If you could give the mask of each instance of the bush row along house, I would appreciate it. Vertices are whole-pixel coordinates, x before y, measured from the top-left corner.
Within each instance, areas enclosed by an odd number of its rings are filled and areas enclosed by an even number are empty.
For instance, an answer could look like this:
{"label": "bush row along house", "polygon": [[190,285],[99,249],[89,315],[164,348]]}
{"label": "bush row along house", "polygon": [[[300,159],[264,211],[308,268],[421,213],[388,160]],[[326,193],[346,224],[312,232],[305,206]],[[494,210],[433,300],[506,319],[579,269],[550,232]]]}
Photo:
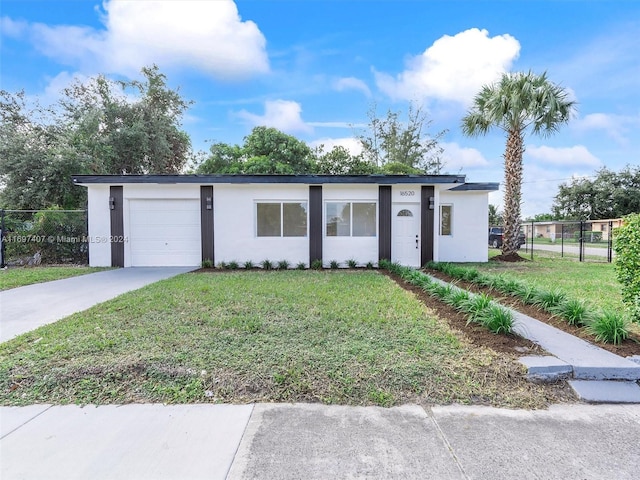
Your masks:
{"label": "bush row along house", "polygon": [[319,260],[326,266],[332,261],[354,260],[360,265],[386,258],[405,265],[419,267],[428,261],[479,262],[487,261],[486,234],[488,226],[488,193],[498,189],[498,183],[466,183],[464,175],[366,175],[344,176],[318,175],[154,175],[94,176],[78,175],[73,177],[74,184],[88,188],[89,263],[93,266],[199,266],[205,260],[213,263],[250,261],[257,265],[264,260],[277,261],[285,260],[292,266],[303,263],[307,266]]}

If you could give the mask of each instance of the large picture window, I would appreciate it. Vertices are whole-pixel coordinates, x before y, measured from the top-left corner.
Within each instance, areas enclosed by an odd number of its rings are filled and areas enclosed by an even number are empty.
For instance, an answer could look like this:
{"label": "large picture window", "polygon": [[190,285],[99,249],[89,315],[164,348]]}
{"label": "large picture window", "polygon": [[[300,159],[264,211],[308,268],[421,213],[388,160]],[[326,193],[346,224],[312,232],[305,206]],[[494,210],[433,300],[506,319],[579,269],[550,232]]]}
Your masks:
{"label": "large picture window", "polygon": [[258,237],[307,237],[307,202],[260,202],[256,204],[256,232]]}
{"label": "large picture window", "polygon": [[366,237],[375,237],[377,232],[376,227],[376,204],[368,202],[327,202],[325,207],[326,229],[326,236],[343,236]]}
{"label": "large picture window", "polygon": [[452,205],[440,205],[440,235],[447,236],[452,235]]}

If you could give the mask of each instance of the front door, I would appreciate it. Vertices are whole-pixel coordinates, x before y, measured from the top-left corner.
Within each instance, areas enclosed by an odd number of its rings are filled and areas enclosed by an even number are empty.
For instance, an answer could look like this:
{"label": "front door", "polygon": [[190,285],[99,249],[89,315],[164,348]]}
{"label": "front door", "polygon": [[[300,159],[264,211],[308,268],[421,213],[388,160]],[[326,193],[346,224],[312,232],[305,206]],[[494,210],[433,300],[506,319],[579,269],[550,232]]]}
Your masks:
{"label": "front door", "polygon": [[392,240],[392,261],[406,266],[419,267],[421,258],[420,254],[421,250],[420,227],[420,203],[413,204],[393,204],[393,211]]}

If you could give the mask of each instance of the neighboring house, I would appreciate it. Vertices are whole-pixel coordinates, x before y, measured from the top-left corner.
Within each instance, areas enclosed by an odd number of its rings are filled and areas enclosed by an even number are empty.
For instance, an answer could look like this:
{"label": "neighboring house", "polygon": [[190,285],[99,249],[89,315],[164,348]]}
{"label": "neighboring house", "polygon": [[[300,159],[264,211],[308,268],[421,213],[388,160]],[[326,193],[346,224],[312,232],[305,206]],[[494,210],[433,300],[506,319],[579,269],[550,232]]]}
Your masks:
{"label": "neighboring house", "polygon": [[428,261],[487,262],[486,234],[488,226],[488,192],[498,190],[498,183],[465,183],[465,175],[365,175],[343,176],[319,175],[149,175],[99,176],[78,175],[73,177],[74,184],[88,187],[89,262],[93,266],[199,266],[205,259],[213,262],[250,261],[257,265],[266,259],[276,262],[284,259],[294,266],[301,262],[308,266],[316,259],[327,265],[334,259],[344,265],[347,260],[354,259],[361,265],[383,259],[390,259],[405,265],[419,267]]}
{"label": "neighboring house", "polygon": [[[554,241],[559,240],[564,237],[566,239],[574,239],[580,230],[580,221],[545,221],[541,222],[524,222],[522,225],[527,239],[531,238],[532,227],[534,238],[545,238]],[[583,227],[584,232],[591,235],[585,235],[585,241],[595,241],[596,236],[599,241],[608,241],[612,230],[622,225],[622,219],[603,219],[601,220],[591,220],[584,222]]]}

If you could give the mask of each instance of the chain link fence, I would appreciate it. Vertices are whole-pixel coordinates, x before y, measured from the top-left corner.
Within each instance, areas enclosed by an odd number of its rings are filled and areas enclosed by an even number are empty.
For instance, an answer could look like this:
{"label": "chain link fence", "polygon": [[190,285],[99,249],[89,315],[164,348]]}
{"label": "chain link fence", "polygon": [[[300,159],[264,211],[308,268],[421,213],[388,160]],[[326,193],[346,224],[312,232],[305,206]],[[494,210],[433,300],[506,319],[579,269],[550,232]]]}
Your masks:
{"label": "chain link fence", "polygon": [[49,209],[47,210],[0,210],[0,224],[2,243],[0,262],[2,267],[9,266],[24,266],[44,264],[74,264],[83,265],[88,264],[87,210],[63,210]]}
{"label": "chain link fence", "polygon": [[530,222],[522,225],[526,238],[526,244],[522,247],[533,257],[535,252],[552,252],[559,253],[561,257],[575,258],[580,261],[601,262],[612,262],[613,256],[613,230],[621,225],[621,219],[608,220],[563,222],[558,221],[548,222]]}

